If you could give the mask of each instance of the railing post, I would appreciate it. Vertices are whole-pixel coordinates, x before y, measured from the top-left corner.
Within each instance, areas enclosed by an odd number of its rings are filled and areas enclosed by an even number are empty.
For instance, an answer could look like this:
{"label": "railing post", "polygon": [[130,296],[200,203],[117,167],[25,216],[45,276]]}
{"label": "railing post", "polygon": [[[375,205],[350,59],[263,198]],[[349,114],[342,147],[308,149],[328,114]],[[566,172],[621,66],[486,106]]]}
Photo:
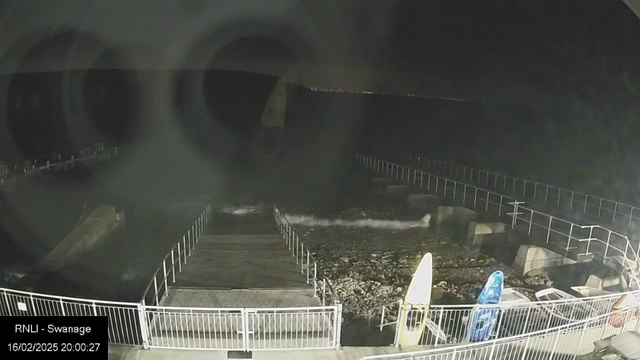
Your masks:
{"label": "railing post", "polygon": [[[609,229],[604,255],[603,262],[607,262],[606,261],[608,250],[610,243],[611,235],[612,233]],[[624,254],[624,255],[626,259],[626,254]]]}
{"label": "railing post", "polygon": [[158,296],[157,278],[157,273],[158,272],[154,273],[154,278],[153,278],[155,294],[154,293],[155,300],[155,304],[158,305],[159,305]]}
{"label": "railing post", "polygon": [[60,297],[60,304],[61,308],[62,316],[66,316],[66,313],[64,307],[64,303],[62,299]]}
{"label": "railing post", "polygon": [[537,188],[538,184],[539,183],[535,182],[534,189],[534,193],[533,198],[535,199],[537,195]]}
{"label": "railing post", "polygon": [[139,324],[141,331],[141,336],[144,349],[148,350],[150,348],[149,343],[149,338],[148,325],[146,320],[145,307],[144,303],[138,303],[137,306],[138,318]]}
{"label": "railing post", "polygon": [[[38,313],[33,300],[33,296],[34,295],[30,294],[30,302],[33,310],[34,316],[38,316]],[[8,302],[7,303],[8,305]]]}
{"label": "railing post", "polygon": [[295,239],[296,243],[295,252],[296,260],[296,264],[299,264],[300,262],[300,243],[299,238],[296,234]]}
{"label": "railing post", "polygon": [[98,316],[97,311],[97,307],[95,301],[92,301],[92,305],[93,313],[94,316]]}
{"label": "railing post", "polygon": [[555,352],[560,335],[560,333],[563,331],[559,330],[561,331],[557,331],[557,333],[553,348],[549,355],[549,360],[552,360],[555,354]]}
{"label": "railing post", "polygon": [[545,203],[548,202],[549,189],[549,185],[546,185],[545,198]]}
{"label": "railing post", "polygon": [[317,297],[317,264],[314,260],[314,272],[313,276],[314,280],[313,282],[314,286],[314,297]]}
{"label": "railing post", "polygon": [[[526,188],[527,180],[523,180],[523,196],[526,196]],[[535,199],[535,196],[534,197]]]}
{"label": "railing post", "polygon": [[[504,317],[504,308],[498,308],[498,312],[500,313],[500,317],[496,328],[495,331],[495,338],[493,339],[498,339],[500,334],[499,332],[501,328],[501,324]],[[491,359],[491,356],[488,358]]]}
{"label": "railing post", "polygon": [[574,197],[574,191],[571,191],[570,209],[570,211],[571,211],[573,207]]}
{"label": "railing post", "polygon": [[186,238],[183,234],[183,243],[184,259],[184,263],[187,264],[187,251]]}
{"label": "railing post", "polygon": [[489,191],[485,191],[486,193],[486,199],[485,212],[488,212],[488,208],[489,202],[490,193]]}
{"label": "railing post", "polygon": [[302,274],[304,274],[304,243],[303,243],[299,246],[301,247],[299,253],[298,251],[298,255],[300,259],[300,269]]}
{"label": "railing post", "polygon": [[612,222],[615,223],[616,215],[617,214],[618,202],[615,202],[613,217],[613,218]]}
{"label": "railing post", "polygon": [[326,299],[326,278],[323,277],[322,290],[322,306],[326,306],[325,297]]}
{"label": "railing post", "polygon": [[584,336],[586,332],[586,327],[587,329],[588,322],[585,322],[584,326],[583,327],[579,341],[576,349],[573,358],[575,360],[578,355],[579,355],[580,349]]}
{"label": "railing post", "polygon": [[504,196],[502,194],[500,197],[499,210],[499,214],[497,215],[501,216],[501,212],[503,200]]}
{"label": "railing post", "polygon": [[526,334],[526,330],[529,320],[531,309],[533,307],[528,307],[526,316],[525,317],[525,322],[523,328],[522,334]]}
{"label": "railing post", "polygon": [[494,340],[491,346],[491,348],[489,356],[487,359],[493,359],[493,353],[494,355],[496,345],[496,341]]}
{"label": "railing post", "polygon": [[560,188],[558,188],[558,200],[557,205],[560,206],[561,202],[562,189]]}
{"label": "railing post", "polygon": [[403,304],[403,300],[401,299],[402,300],[398,300],[398,314],[396,324],[394,340],[394,346],[399,346],[400,338],[401,336],[401,332],[404,327],[403,321],[405,321]]}
{"label": "railing post", "polygon": [[174,250],[175,246],[171,251],[171,257],[172,279],[172,283],[175,283],[175,269]]}
{"label": "railing post", "polygon": [[335,335],[335,339],[334,348],[338,351],[341,347],[340,341],[341,335],[342,311],[342,304],[338,302],[336,302],[335,313],[335,326],[336,328],[334,333]]}
{"label": "railing post", "polygon": [[588,199],[589,195],[585,194],[585,200],[583,209],[583,213],[587,214],[586,213],[587,211],[587,207]]}
{"label": "railing post", "polygon": [[633,213],[635,207],[632,206],[630,212],[629,221],[628,225],[630,226],[632,225]]}
{"label": "railing post", "polygon": [[178,242],[178,259],[178,263],[179,271],[180,273],[182,269],[181,266],[182,268],[181,254],[180,256],[181,250],[180,242]]}
{"label": "railing post", "polygon": [[444,195],[442,195],[446,197],[447,189],[448,181],[449,180],[445,178],[444,191]]}
{"label": "railing post", "polygon": [[587,242],[587,246],[585,255],[589,255],[589,251],[590,245],[591,240],[593,231],[593,227],[590,227],[589,240]]}
{"label": "railing post", "polygon": [[[444,314],[444,307],[441,307],[440,310],[440,315],[438,323],[438,328],[441,329],[443,316]],[[436,335],[436,339],[435,342],[434,347],[437,347],[439,338],[440,337]]]}
{"label": "railing post", "polygon": [[573,229],[574,229],[574,225],[575,224],[571,223],[570,231],[567,244],[566,251],[569,251],[572,235]]}
{"label": "railing post", "polygon": [[474,202],[474,208],[476,207],[477,203],[477,198],[478,188],[476,187],[475,186]]}
{"label": "railing post", "polygon": [[465,184],[463,184],[463,204],[465,203],[466,199],[466,195],[467,185]]}
{"label": "railing post", "polygon": [[527,337],[527,340],[524,347],[522,355],[521,360],[525,360],[526,358],[527,352],[529,345],[531,337]]}
{"label": "railing post", "polygon": [[187,238],[188,242],[188,246],[189,256],[191,256],[192,246],[191,232],[192,231],[188,230]]}
{"label": "railing post", "polygon": [[307,284],[309,283],[310,279],[310,253],[308,249],[307,250],[307,257],[306,262],[307,260],[306,267],[306,274]]}
{"label": "railing post", "polygon": [[602,203],[603,199],[601,198],[600,198],[598,211],[598,215],[596,216],[600,217],[601,215]]}
{"label": "railing post", "polygon": [[164,260],[163,258],[163,272],[164,274],[163,278],[165,286],[165,295],[168,294],[167,274],[166,273],[166,256]]}
{"label": "railing post", "polygon": [[549,220],[548,230],[546,242],[549,243],[549,241],[551,229],[553,217],[551,216],[550,215]]}

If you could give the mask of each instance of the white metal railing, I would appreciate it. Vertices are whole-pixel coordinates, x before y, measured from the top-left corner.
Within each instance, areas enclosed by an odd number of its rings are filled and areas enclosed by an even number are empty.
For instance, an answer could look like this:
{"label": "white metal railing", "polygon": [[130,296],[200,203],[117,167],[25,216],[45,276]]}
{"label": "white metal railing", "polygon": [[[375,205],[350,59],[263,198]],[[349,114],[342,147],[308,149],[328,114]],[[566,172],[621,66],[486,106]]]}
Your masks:
{"label": "white metal railing", "polygon": [[424,188],[429,192],[459,202],[468,207],[475,209],[480,209],[495,215],[506,223],[510,223],[513,229],[524,232],[533,238],[577,256],[593,256],[603,263],[608,265],[619,266],[628,275],[633,286],[638,286],[637,274],[639,266],[637,253],[631,245],[627,236],[598,225],[581,225],[524,206],[517,200],[504,195],[461,182],[397,164],[363,155],[357,155],[357,162],[364,167],[381,175],[407,184]]}
{"label": "white metal railing", "polygon": [[322,305],[342,303],[336,295],[331,285],[330,280],[326,278],[319,267],[317,262],[310,252],[309,247],[300,241],[298,236],[284,214],[274,205],[274,217],[280,231],[293,256],[296,257],[296,263],[300,265],[300,269],[301,273],[306,273],[307,284],[313,283],[315,296],[321,296]]}
{"label": "white metal railing", "polygon": [[140,326],[140,319],[143,314],[142,304],[138,303],[119,302],[76,298],[70,297],[43,294],[0,288],[0,316],[108,316],[108,343],[126,345],[142,345],[145,338],[144,328]]}
{"label": "white metal railing", "polygon": [[433,160],[415,156],[410,156],[410,162],[430,171],[449,176],[455,176],[469,182],[504,191],[508,191],[512,194],[537,200],[547,205],[556,207],[565,210],[585,215],[595,220],[600,221],[608,225],[621,225],[625,231],[631,226],[640,226],[640,208],[632,205],[543,183],[484,170],[472,168],[443,161]]}
{"label": "white metal railing", "polygon": [[[466,359],[515,359],[546,358],[550,359],[559,358],[574,359],[578,356],[587,354],[593,351],[595,341],[628,331],[637,330],[640,323],[638,319],[638,307],[636,306],[576,322],[531,333],[474,343],[463,344],[449,347],[434,348],[426,350],[383,355],[365,356],[361,360],[387,359],[402,360],[443,360]],[[620,327],[615,327],[610,324],[614,318],[626,320]]]}
{"label": "white metal railing", "polygon": [[170,283],[175,283],[176,279],[176,270],[181,273],[183,262],[186,266],[188,256],[190,256],[198,241],[210,222],[212,214],[212,206],[209,204],[194,222],[185,235],[183,235],[181,240],[176,243],[169,253],[165,256],[160,265],[153,275],[142,297],[142,304],[159,305],[162,300],[168,293]]}
{"label": "white metal railing", "polygon": [[[497,304],[429,305],[412,304],[404,305],[402,300],[383,306],[379,328],[395,325],[396,331],[394,345],[398,346],[400,339],[405,328],[414,328],[417,320],[424,318],[429,319],[436,329],[424,331],[419,343],[423,345],[431,345],[435,347],[462,343],[468,341],[470,333],[471,319],[482,311],[494,310],[498,321],[493,331],[490,335],[491,340],[534,332],[575,322],[611,312],[614,304],[625,294],[640,301],[640,290],[631,292],[610,294],[577,299],[541,301],[513,305]],[[410,311],[418,312],[420,316],[410,316],[405,326],[401,326],[399,314]]]}
{"label": "white metal railing", "polygon": [[72,167],[79,162],[84,162],[95,159],[99,157],[109,157],[118,155],[118,148],[106,148],[103,144],[99,143],[92,148],[88,148],[76,153],[58,154],[38,157],[23,161],[19,169],[19,165],[13,165],[13,169],[9,164],[0,164],[0,189],[7,191],[16,191],[17,184],[33,175],[37,175],[44,171],[59,170],[65,169],[68,167]]}
{"label": "white metal railing", "polygon": [[149,333],[149,348],[193,349],[245,350],[242,333],[245,328],[244,308],[194,308],[151,306],[145,306],[145,320]]}
{"label": "white metal railing", "polygon": [[265,350],[334,349],[340,347],[341,304],[336,306],[276,308],[197,308],[145,306],[145,318],[149,334],[149,348],[236,350],[240,351]]}
{"label": "white metal railing", "polygon": [[269,308],[245,309],[247,316],[247,342],[249,350],[272,350],[295,349],[339,349],[340,345],[341,314],[342,308],[341,304],[336,304],[331,306],[290,308]]}

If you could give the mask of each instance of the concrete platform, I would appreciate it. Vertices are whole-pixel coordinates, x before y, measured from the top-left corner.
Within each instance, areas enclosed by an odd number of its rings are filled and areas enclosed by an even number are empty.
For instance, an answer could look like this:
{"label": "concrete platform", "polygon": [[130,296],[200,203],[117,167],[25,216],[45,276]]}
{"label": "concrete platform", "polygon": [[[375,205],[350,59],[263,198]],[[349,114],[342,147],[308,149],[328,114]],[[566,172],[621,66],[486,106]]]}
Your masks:
{"label": "concrete platform", "polygon": [[462,226],[469,227],[470,222],[475,220],[478,214],[474,211],[462,206],[438,206],[436,214],[436,225],[447,225]]}
{"label": "concrete platform", "polygon": [[303,289],[246,289],[224,290],[217,290],[197,288],[180,288],[170,287],[169,293],[163,300],[160,305],[165,306],[208,307],[258,308],[281,307],[298,307],[321,306],[321,302],[319,298],[314,296],[313,288]]}
{"label": "concrete platform", "polygon": [[184,288],[233,289],[268,288],[301,288],[310,289],[306,282],[306,275],[302,273],[280,235],[205,235],[200,238],[191,256],[187,260],[187,264],[182,266],[182,272],[177,274],[175,286]]}
{"label": "concrete platform", "polygon": [[[365,356],[372,355],[392,354],[409,351],[417,351],[426,349],[430,346],[415,346],[399,348],[390,346],[383,347],[344,347],[340,350],[318,350],[274,351],[254,351],[251,358],[259,360],[306,360],[310,359],[319,360],[358,360]],[[224,360],[228,359],[227,351],[178,350],[164,349],[159,349],[145,350],[141,347],[109,345],[109,360],[191,360]]]}

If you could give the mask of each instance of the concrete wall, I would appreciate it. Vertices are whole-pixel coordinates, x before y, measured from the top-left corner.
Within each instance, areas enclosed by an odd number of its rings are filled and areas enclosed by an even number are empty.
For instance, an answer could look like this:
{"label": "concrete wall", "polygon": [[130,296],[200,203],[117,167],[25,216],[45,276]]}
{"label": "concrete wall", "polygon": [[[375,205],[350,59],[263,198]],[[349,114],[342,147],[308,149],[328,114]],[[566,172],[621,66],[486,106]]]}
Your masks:
{"label": "concrete wall", "polygon": [[474,220],[477,215],[475,211],[466,208],[461,206],[438,206],[437,210],[436,219],[436,225],[451,225],[468,226],[470,222]]}
{"label": "concrete wall", "polygon": [[115,206],[99,206],[77,224],[68,236],[57,245],[37,266],[38,269],[56,270],[66,265],[84,253],[102,245],[111,233],[124,225],[124,215],[116,212]]}
{"label": "concrete wall", "polygon": [[534,245],[526,244],[522,244],[519,248],[515,259],[512,266],[516,271],[523,275],[534,269],[564,265],[575,264],[576,261],[548,249]]}

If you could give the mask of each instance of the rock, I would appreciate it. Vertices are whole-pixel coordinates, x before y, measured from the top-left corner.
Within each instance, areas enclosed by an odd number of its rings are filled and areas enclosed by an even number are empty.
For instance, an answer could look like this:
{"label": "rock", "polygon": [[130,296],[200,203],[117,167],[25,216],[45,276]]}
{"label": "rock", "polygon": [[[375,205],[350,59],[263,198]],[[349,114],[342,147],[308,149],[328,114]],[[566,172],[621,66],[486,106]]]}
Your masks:
{"label": "rock", "polygon": [[346,263],[349,263],[349,258],[347,257],[340,257],[340,260]]}
{"label": "rock", "polygon": [[537,268],[539,269],[533,269],[526,273],[525,276],[526,277],[530,277],[542,275],[544,272],[545,271],[541,268]]}
{"label": "rock", "polygon": [[437,286],[442,287],[448,286],[446,285],[449,284],[445,281],[440,281],[437,285]]}

